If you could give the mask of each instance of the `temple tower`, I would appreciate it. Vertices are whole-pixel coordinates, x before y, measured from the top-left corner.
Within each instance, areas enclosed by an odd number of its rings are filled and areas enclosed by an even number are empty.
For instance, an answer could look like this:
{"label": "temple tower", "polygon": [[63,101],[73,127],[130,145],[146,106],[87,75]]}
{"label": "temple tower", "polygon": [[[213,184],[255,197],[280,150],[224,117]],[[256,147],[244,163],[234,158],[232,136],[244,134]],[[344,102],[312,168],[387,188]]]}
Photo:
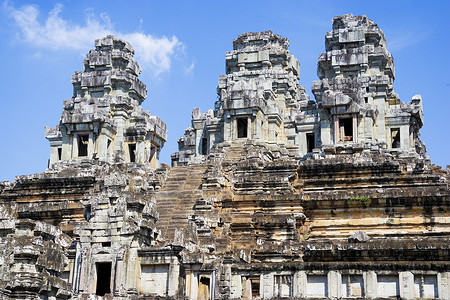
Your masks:
{"label": "temple tower", "polygon": [[219,98],[215,105],[215,109],[202,114],[197,107],[193,110],[191,127],[187,128],[184,136],[179,139],[179,152],[172,154],[172,161],[181,164],[194,163],[209,153],[210,149],[221,143],[232,145],[243,144],[247,142],[264,144],[270,149],[296,155],[299,150],[299,143],[295,126],[292,120],[291,116],[294,111],[298,110],[301,104],[308,103],[309,99],[305,92],[304,87],[299,85],[300,63],[288,50],[289,40],[270,31],[258,32],[245,33],[237,37],[233,42],[233,50],[226,53],[226,75],[220,75],[217,89]]}
{"label": "temple tower", "polygon": [[64,101],[64,108],[59,125],[55,128],[45,127],[45,135],[51,145],[50,166],[60,160],[93,159],[109,162],[132,162],[149,164],[153,168],[157,168],[159,163],[159,153],[165,142],[167,135],[166,124],[160,119],[143,110],[141,106],[147,95],[146,85],[137,78],[142,69],[133,57],[134,51],[130,44],[113,36],[108,36],[95,41],[95,50],[91,50],[84,61],[84,72],[76,72],[72,77],[74,92],[72,99]]}
{"label": "temple tower", "polygon": [[420,95],[413,96],[412,102],[407,104],[403,103],[393,89],[395,74],[394,62],[391,54],[387,51],[385,35],[381,29],[371,20],[364,16],[355,16],[348,14],[333,18],[333,30],[327,33],[325,39],[326,53],[321,54],[318,61],[318,76],[320,80],[314,82],[312,89],[320,109],[320,129],[321,142],[324,147],[340,145],[345,146],[353,145],[355,149],[367,144],[376,145],[391,151],[409,151],[423,153],[424,149],[423,143],[419,140],[419,130],[423,124],[422,102]]}

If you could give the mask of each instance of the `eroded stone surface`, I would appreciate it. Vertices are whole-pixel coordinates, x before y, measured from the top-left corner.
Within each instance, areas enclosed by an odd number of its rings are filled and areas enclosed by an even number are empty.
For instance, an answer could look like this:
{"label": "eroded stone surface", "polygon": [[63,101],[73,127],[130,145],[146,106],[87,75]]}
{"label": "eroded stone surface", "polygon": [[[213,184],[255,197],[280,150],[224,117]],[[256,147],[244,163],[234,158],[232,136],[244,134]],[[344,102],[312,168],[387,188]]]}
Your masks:
{"label": "eroded stone surface", "polygon": [[194,108],[191,126],[179,141],[179,151],[172,155],[174,166],[159,168],[136,153],[136,163],[126,158],[124,145],[142,142],[143,150],[155,135],[163,138],[164,134],[148,127],[149,122],[139,105],[146,91],[136,77],[140,69],[132,57],[133,51],[129,43],[110,37],[99,40],[85,61],[85,72],[75,74],[74,83],[76,94],[65,106],[61,123],[57,129],[45,129],[54,151],[62,144],[63,152],[77,141],[69,132],[83,132],[92,127],[92,138],[88,135],[88,155],[96,140],[104,139],[114,132],[114,152],[105,156],[64,157],[43,173],[17,177],[14,182],[0,182],[0,295],[5,299],[39,298],[48,299],[208,299],[401,298],[450,298],[449,189],[449,166],[445,171],[431,163],[418,133],[424,121],[420,95],[405,105],[393,91],[394,66],[383,32],[365,16],[342,15],[333,19],[333,30],[326,34],[326,53],[319,55],[318,80],[313,85],[315,101],[310,100],[299,83],[299,63],[288,51],[289,41],[269,31],[240,35],[233,43],[233,51],[226,53],[226,75],[219,77],[218,98],[214,110],[203,113]]}
{"label": "eroded stone surface", "polygon": [[64,101],[64,108],[59,125],[55,128],[45,127],[45,134],[51,145],[50,165],[62,160],[81,159],[97,159],[109,162],[130,162],[149,163],[154,169],[158,167],[159,161],[159,153],[167,138],[166,124],[156,116],[152,116],[140,106],[147,96],[146,86],[137,78],[142,69],[133,57],[134,51],[130,44],[113,36],[109,36],[95,41],[96,50],[91,50],[84,61],[84,72],[76,72],[72,77],[72,82],[74,89],[74,94],[71,99]]}

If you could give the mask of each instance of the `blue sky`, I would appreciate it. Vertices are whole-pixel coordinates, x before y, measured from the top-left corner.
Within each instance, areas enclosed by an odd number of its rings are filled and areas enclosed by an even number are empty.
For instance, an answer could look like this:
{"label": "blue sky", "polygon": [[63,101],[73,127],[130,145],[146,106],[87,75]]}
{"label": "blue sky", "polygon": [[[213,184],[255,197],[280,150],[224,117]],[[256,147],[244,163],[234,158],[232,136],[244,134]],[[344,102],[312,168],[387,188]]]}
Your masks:
{"label": "blue sky", "polygon": [[313,81],[318,79],[316,74],[317,58],[324,50],[324,35],[330,30],[332,17],[342,14],[366,15],[377,23],[386,35],[388,49],[393,55],[396,67],[395,90],[403,101],[409,102],[415,94],[422,94],[425,116],[425,122],[421,135],[433,163],[443,166],[450,164],[450,67],[448,31],[450,27],[450,1],[242,1],[103,1],[64,0],[60,1],[12,1],[0,2],[0,55],[1,59],[0,78],[1,85],[0,128],[0,180],[11,180],[16,176],[42,172],[46,169],[50,146],[44,136],[44,125],[53,127],[59,122],[63,101],[72,97],[71,74],[81,69],[86,52],[94,48],[94,40],[108,34],[115,34],[130,41],[136,50],[136,58],[143,68],[140,78],[148,87],[148,97],[142,106],[167,123],[169,133],[167,142],[160,156],[161,162],[170,163],[170,154],[177,151],[177,140],[190,123],[192,108],[200,107],[203,112],[211,108],[217,98],[216,89],[218,77],[225,72],[225,52],[232,49],[232,40],[244,32],[271,30],[290,39],[290,50],[301,63],[300,82],[312,98],[311,88]]}

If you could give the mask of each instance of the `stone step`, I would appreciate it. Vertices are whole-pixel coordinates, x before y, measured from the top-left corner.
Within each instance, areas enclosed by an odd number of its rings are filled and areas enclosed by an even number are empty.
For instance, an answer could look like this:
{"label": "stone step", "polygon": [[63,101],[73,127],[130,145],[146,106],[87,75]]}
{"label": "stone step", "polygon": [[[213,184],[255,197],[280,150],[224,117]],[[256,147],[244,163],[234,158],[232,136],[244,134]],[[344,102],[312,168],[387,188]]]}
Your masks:
{"label": "stone step", "polygon": [[203,176],[208,166],[200,165],[194,166],[177,166],[172,168],[165,183],[157,195],[157,208],[160,218],[156,224],[157,228],[161,230],[166,243],[173,240],[175,229],[182,230],[188,226],[188,219],[190,215],[194,214],[194,206],[197,200],[202,194],[201,190],[194,190],[201,187]]}

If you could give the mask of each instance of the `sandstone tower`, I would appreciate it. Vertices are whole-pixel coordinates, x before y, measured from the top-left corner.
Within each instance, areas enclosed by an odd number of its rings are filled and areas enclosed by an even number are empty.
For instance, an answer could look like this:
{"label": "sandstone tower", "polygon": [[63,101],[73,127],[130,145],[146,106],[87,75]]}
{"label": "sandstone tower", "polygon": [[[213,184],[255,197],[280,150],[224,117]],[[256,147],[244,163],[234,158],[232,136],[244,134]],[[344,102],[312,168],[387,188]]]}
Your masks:
{"label": "sandstone tower", "polygon": [[142,69],[133,57],[134,51],[130,44],[113,36],[108,36],[95,42],[96,50],[91,50],[84,61],[84,72],[76,72],[72,77],[72,82],[74,89],[74,94],[72,98],[64,102],[64,108],[60,123],[55,129],[45,127],[45,134],[51,145],[50,165],[61,160],[65,161],[75,159],[96,159],[108,162],[125,162],[148,163],[154,170],[159,164],[159,153],[167,137],[166,124],[157,117],[151,115],[140,106],[147,96],[146,86],[137,78]]}
{"label": "sandstone tower", "polygon": [[407,105],[393,92],[394,66],[383,32],[368,17],[349,14],[333,18],[333,30],[326,34],[326,52],[318,57],[318,80],[313,83],[314,100],[309,99],[299,81],[299,62],[288,51],[288,40],[270,31],[241,34],[233,43],[233,50],[226,53],[226,75],[219,76],[218,99],[213,109],[203,114],[194,108],[191,125],[179,140],[179,151],[172,155],[173,166],[157,167],[157,155],[165,140],[165,124],[139,107],[145,96],[145,87],[137,78],[139,67],[132,57],[132,48],[128,43],[110,36],[96,42],[96,48],[87,55],[84,72],[73,75],[74,97],[66,101],[59,128],[45,130],[52,149],[49,169],[40,174],[18,177],[12,182],[0,182],[0,298],[5,299],[391,299],[450,299],[450,188],[450,172],[432,164],[420,139],[420,129],[423,124],[422,100],[418,95]]}

